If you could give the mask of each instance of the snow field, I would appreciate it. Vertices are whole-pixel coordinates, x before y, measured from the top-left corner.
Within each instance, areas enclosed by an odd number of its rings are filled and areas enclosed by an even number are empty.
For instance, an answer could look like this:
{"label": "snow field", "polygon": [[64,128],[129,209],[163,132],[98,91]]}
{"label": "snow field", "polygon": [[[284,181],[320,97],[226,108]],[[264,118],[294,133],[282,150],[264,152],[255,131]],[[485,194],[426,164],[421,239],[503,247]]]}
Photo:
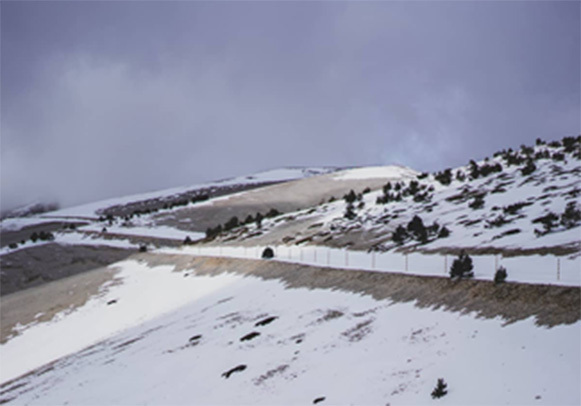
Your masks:
{"label": "snow field", "polygon": [[[135,326],[205,295],[236,279],[234,276],[224,275],[215,278],[199,277],[195,283],[192,278],[188,279],[182,274],[172,272],[173,266],[158,267],[153,269],[134,261],[124,261],[110,266],[120,270],[113,282],[103,286],[102,291],[98,296],[92,298],[81,308],[71,312],[67,311],[57,314],[51,322],[21,327],[21,334],[11,339],[0,347],[2,364],[0,371],[0,382],[5,382],[33,369],[94,344],[124,329]],[[111,300],[116,302],[107,305]]]}
{"label": "snow field", "polygon": [[[317,289],[286,289],[281,282],[225,274],[213,277],[196,276],[195,272],[173,273],[168,266],[149,269],[133,260],[120,263],[122,283],[110,286],[103,295],[87,305],[48,324],[68,346],[84,347],[89,344],[85,337],[102,329],[118,334],[86,350],[66,358],[3,389],[5,397],[14,397],[8,404],[165,404],[311,404],[315,398],[324,397],[323,404],[432,404],[430,394],[438,378],[445,378],[450,393],[436,402],[444,405],[491,404],[579,404],[581,323],[550,328],[539,328],[529,319],[505,326],[501,319],[481,320],[472,315],[417,308],[411,303],[394,303],[356,294]],[[4,366],[16,362],[35,345],[32,355],[47,351],[54,342],[44,339],[46,331],[36,324],[1,348]],[[132,326],[119,321],[129,312],[142,323]],[[226,377],[222,375],[238,366],[247,367]],[[153,290],[161,292],[151,302],[142,298],[154,294]],[[260,333],[252,339],[240,341],[251,332]],[[106,306],[106,300],[118,299],[114,305]],[[267,324],[257,325],[271,317],[276,317]],[[4,357],[11,353],[13,357],[7,364]],[[124,311],[122,306],[133,307],[132,312]],[[142,289],[156,285],[152,291]]]}

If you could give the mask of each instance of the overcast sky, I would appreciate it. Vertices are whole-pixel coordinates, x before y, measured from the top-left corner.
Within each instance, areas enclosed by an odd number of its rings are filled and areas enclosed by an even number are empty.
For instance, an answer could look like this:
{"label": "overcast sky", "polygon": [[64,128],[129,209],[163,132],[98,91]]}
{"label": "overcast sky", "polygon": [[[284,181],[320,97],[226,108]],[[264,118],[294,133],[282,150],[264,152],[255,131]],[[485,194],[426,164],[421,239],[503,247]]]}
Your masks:
{"label": "overcast sky", "polygon": [[535,138],[554,139],[580,134],[580,5],[578,1],[360,2],[56,2],[1,2],[1,202],[2,210],[37,199],[56,199],[65,206],[114,196],[190,184],[284,166],[344,166],[398,163],[429,172],[466,163],[470,158],[482,158],[502,148],[534,143]]}

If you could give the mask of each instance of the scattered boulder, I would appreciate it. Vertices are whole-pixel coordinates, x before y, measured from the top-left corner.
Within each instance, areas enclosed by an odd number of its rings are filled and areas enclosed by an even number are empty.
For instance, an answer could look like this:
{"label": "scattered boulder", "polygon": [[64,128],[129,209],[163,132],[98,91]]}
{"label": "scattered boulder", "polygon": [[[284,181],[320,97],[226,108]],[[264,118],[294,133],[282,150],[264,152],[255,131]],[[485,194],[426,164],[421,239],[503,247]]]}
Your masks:
{"label": "scattered boulder", "polygon": [[241,338],[240,339],[241,343],[243,341],[247,341],[251,340],[260,335],[260,333],[258,332],[252,332],[246,335]]}
{"label": "scattered boulder", "polygon": [[244,371],[247,367],[246,365],[242,364],[241,364],[223,373],[222,376],[227,379],[231,376],[230,375],[236,372],[240,372]]}
{"label": "scattered boulder", "polygon": [[257,322],[256,321],[255,327],[257,327],[264,326],[269,324],[273,321],[277,319],[277,317],[276,316],[272,316],[261,320]]}

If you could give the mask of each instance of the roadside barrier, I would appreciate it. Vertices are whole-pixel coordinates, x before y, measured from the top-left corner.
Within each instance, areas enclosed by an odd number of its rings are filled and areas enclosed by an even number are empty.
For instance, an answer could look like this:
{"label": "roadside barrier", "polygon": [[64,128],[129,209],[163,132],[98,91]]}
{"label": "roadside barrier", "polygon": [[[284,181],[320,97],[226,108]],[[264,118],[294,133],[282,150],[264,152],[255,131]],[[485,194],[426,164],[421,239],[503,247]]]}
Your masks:
{"label": "roadside barrier", "polygon": [[[275,254],[271,260],[334,268],[342,268],[366,271],[395,272],[418,275],[448,276],[455,256],[440,254],[425,254],[418,252],[409,253],[387,252],[369,252],[314,246],[271,246]],[[499,255],[472,255],[474,278],[479,279],[493,280],[496,270],[503,265],[508,273],[507,282],[513,281],[577,286],[581,286],[581,255],[565,257],[550,255],[537,255],[506,257]],[[177,249],[180,253],[191,255],[260,259],[265,246],[247,247],[218,246],[214,247],[186,247]],[[174,252],[176,249],[167,249]]]}

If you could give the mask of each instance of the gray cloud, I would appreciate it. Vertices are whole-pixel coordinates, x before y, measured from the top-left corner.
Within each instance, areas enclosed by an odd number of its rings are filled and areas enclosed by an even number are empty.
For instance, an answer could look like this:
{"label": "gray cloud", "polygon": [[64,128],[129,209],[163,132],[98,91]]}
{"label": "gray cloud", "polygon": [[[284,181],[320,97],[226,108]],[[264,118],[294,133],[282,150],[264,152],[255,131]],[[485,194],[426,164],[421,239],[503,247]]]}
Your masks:
{"label": "gray cloud", "polygon": [[569,2],[312,2],[87,2],[2,2],[2,73],[1,204],[4,209],[37,198],[55,198],[67,205],[118,195],[204,181],[286,165],[358,165],[400,163],[425,171],[467,163],[501,148],[533,142],[536,137],[552,139],[580,133],[580,38],[579,3]]}

